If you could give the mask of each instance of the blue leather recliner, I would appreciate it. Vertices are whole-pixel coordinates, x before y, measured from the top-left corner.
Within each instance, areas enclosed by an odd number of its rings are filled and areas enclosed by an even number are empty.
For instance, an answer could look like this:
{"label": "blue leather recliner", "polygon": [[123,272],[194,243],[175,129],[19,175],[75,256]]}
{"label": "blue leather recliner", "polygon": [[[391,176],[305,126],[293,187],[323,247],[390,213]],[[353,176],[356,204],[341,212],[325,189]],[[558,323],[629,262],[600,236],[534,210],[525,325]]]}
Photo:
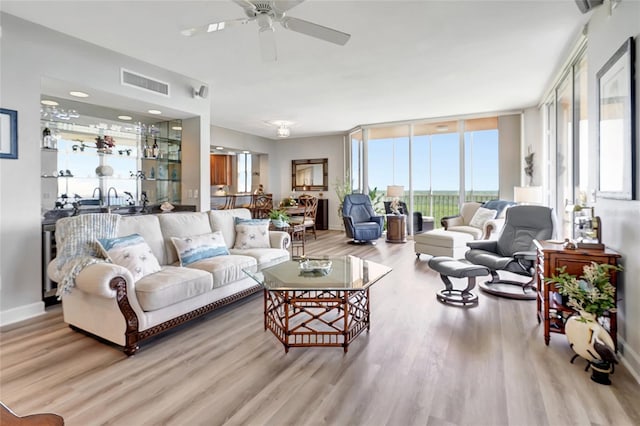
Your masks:
{"label": "blue leather recliner", "polygon": [[384,220],[384,216],[379,216],[374,212],[370,198],[367,194],[347,194],[344,199],[342,213],[347,237],[353,238],[354,242],[366,242],[376,240],[382,236]]}

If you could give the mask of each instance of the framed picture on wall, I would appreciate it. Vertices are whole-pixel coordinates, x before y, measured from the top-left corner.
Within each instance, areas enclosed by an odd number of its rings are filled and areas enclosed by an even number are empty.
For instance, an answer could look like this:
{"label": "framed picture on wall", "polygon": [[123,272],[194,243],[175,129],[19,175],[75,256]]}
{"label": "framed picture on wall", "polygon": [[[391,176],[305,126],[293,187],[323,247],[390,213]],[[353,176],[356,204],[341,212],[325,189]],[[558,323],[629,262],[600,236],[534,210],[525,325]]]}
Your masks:
{"label": "framed picture on wall", "polygon": [[635,161],[636,152],[634,110],[635,105],[634,56],[633,38],[629,38],[612,56],[597,73],[598,97],[598,197],[631,200],[637,197]]}
{"label": "framed picture on wall", "polygon": [[18,159],[17,150],[17,111],[8,109],[0,108],[0,159]]}

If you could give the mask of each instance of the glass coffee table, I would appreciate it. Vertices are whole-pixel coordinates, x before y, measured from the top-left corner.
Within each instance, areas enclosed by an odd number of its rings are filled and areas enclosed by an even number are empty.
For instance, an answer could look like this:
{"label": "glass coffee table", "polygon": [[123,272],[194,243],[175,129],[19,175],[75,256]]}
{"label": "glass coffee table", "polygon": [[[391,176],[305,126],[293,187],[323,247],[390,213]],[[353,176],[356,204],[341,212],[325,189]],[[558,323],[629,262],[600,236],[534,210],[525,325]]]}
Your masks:
{"label": "glass coffee table", "polygon": [[292,347],[306,347],[315,346],[342,347],[346,353],[349,345],[364,329],[370,330],[370,287],[393,269],[386,266],[353,256],[341,256],[316,259],[303,258],[299,261],[287,261],[259,271],[244,270],[244,272],[264,287],[264,328],[270,330],[283,344],[286,352]]}

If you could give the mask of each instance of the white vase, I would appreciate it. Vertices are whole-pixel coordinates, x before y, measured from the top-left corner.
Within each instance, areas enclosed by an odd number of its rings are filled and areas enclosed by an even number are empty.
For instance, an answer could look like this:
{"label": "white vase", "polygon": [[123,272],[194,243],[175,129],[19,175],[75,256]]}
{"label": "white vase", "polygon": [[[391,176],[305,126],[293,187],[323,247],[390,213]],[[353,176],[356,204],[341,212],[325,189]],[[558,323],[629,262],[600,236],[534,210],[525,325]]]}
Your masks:
{"label": "white vase", "polygon": [[593,371],[591,379],[602,384],[610,384],[608,374],[613,372],[613,364],[617,363],[617,359],[615,355],[615,346],[613,340],[607,331],[597,320],[595,315],[587,312],[581,312],[577,315],[573,315],[567,319],[565,326],[565,332],[571,348],[577,355],[587,360]]}
{"label": "white vase", "polygon": [[112,176],[114,172],[113,168],[111,166],[107,165],[103,165],[96,167],[95,171],[98,177],[105,177]]}

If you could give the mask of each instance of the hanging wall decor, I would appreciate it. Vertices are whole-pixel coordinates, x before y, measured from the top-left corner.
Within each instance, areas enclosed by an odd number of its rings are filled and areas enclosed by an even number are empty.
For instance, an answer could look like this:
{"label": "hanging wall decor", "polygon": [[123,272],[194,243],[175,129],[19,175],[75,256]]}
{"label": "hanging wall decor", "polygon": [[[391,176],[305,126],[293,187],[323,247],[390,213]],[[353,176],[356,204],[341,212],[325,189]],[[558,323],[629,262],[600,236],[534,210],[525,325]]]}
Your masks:
{"label": "hanging wall decor", "polygon": [[18,138],[17,134],[18,130],[17,125],[17,111],[8,109],[0,108],[0,158],[11,159],[18,159],[18,146],[17,142]]}
{"label": "hanging wall decor", "polygon": [[634,200],[637,196],[635,173],[635,160],[636,156],[634,110],[635,103],[634,64],[634,48],[633,38],[629,38],[614,54],[597,73],[598,89],[598,196],[604,198],[611,198],[627,200]]}

